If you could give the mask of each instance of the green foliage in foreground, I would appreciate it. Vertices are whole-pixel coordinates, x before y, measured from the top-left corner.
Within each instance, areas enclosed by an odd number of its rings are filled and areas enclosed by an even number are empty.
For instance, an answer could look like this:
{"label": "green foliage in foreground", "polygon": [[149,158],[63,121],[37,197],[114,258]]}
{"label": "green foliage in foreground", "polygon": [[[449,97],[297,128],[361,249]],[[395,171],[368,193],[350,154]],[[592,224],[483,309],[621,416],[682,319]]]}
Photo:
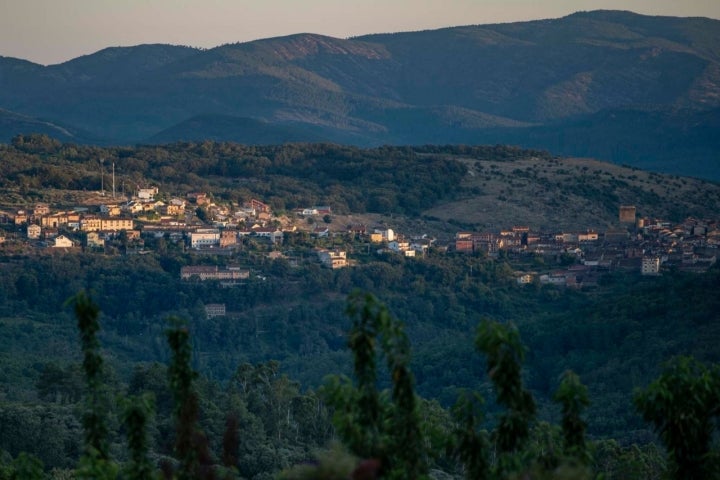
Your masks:
{"label": "green foliage in foreground", "polygon": [[[663,474],[661,454],[652,448],[627,450],[610,441],[586,442],[584,413],[589,403],[587,390],[573,372],[564,373],[554,398],[563,411],[560,426],[536,420],[536,401],[524,385],[522,372],[525,349],[514,325],[486,320],[479,325],[475,346],[486,358],[486,368],[500,406],[505,408],[488,423],[483,421],[483,396],[473,391],[459,397],[451,416],[416,395],[410,364],[410,345],[402,324],[372,295],[352,294],[347,311],[353,322],[347,342],[353,354],[355,381],[337,376],[329,380],[322,395],[332,409],[336,434],[344,445],[326,451],[331,436],[322,432],[322,405],[310,394],[301,396],[286,377],[277,378],[277,362],[257,366],[241,365],[226,393],[213,391],[193,369],[189,328],[174,318],[166,334],[172,356],[165,383],[172,395],[164,399],[149,369],[134,378],[161,395],[122,396],[118,400],[122,425],[113,423],[114,407],[108,400],[103,363],[96,334],[99,330],[99,308],[82,292],[72,298],[80,333],[86,391],[83,418],[84,441],[75,470],[44,472],[39,458],[24,452],[9,458],[6,453],[0,460],[0,479],[83,478],[132,480],[154,478],[202,479],[271,478],[283,468],[282,479],[331,479],[364,478],[421,479],[440,474],[471,479],[594,479],[593,470],[605,478],[658,478]],[[717,478],[719,453],[714,442],[720,403],[720,366],[706,366],[690,358],[678,358],[670,362],[661,376],[644,390],[638,391],[634,400],[645,419],[655,425],[669,454],[669,467],[665,473],[675,479]],[[280,441],[294,435],[295,441],[316,437],[322,441],[283,465],[262,445],[257,445],[259,420],[263,431]],[[161,455],[147,443],[152,431],[166,422],[163,417],[153,419],[154,402],[174,423],[173,449]],[[224,432],[214,430],[215,442],[201,430],[201,414],[226,418]],[[202,408],[213,396],[223,399],[225,408]],[[127,447],[118,449],[116,430],[126,430]],[[261,403],[267,418],[252,420],[248,410],[256,410]],[[378,372],[387,372],[390,382],[381,382]],[[385,358],[384,366],[377,361],[380,352]],[[316,461],[307,464],[314,449]]]}
{"label": "green foliage in foreground", "polygon": [[643,390],[636,393],[635,402],[644,419],[654,425],[667,449],[670,457],[670,471],[674,478],[682,478],[687,480],[720,478],[720,451],[712,449],[713,437],[716,433],[717,421],[720,416],[720,366],[707,367],[688,357],[678,357],[667,364],[662,375]]}
{"label": "green foliage in foreground", "polygon": [[172,353],[172,358],[168,373],[170,386],[175,402],[174,413],[176,428],[176,436],[174,450],[178,458],[177,479],[182,480],[207,477],[208,465],[212,463],[205,436],[198,426],[199,414],[199,399],[194,387],[194,381],[198,374],[191,367],[192,348],[190,344],[190,335],[186,326],[177,324],[178,319],[170,319],[175,325],[167,331],[167,337]]}
{"label": "green foliage in foreground", "polygon": [[[353,354],[356,385],[352,384],[347,378],[334,380],[325,390],[326,398],[335,411],[333,419],[339,435],[352,452],[362,458],[374,458],[378,460],[385,478],[425,478],[428,472],[427,459],[414,389],[414,379],[409,368],[410,352],[409,341],[401,324],[389,315],[387,308],[370,295],[363,296],[356,294],[351,296],[347,312],[354,320],[349,336],[349,346]],[[392,386],[390,395],[379,393],[377,387],[376,343],[378,339],[387,364]]]}
{"label": "green foliage in foreground", "polygon": [[560,385],[553,398],[562,405],[562,418],[563,444],[564,448],[568,453],[577,458],[584,463],[588,463],[589,457],[585,439],[585,435],[587,424],[581,416],[582,412],[590,403],[587,389],[580,381],[578,375],[571,371],[566,371],[563,375]]}
{"label": "green foliage in foreground", "polygon": [[148,456],[148,426],[150,418],[154,412],[154,404],[153,397],[147,393],[141,396],[131,396],[122,400],[122,421],[126,429],[127,444],[130,455],[124,469],[124,474],[127,478],[150,479],[156,477],[155,470]]}
{"label": "green foliage in foreground", "polygon": [[84,439],[84,452],[80,459],[79,466],[76,474],[79,479],[96,479],[103,480],[116,478],[118,473],[118,465],[111,460],[107,439],[108,433],[107,421],[108,407],[106,392],[102,381],[103,359],[99,351],[100,346],[97,336],[100,329],[99,318],[99,309],[83,291],[69,301],[73,304],[80,334],[83,357],[83,369],[85,377],[87,391],[85,412],[83,417]]}
{"label": "green foliage in foreground", "polygon": [[[476,343],[479,350],[486,355],[488,373],[495,387],[498,402],[508,410],[500,415],[494,431],[479,430],[479,407],[483,398],[477,394],[462,397],[454,408],[456,423],[454,433],[447,438],[447,445],[461,462],[467,479],[535,478],[574,479],[594,478],[589,466],[593,459],[585,440],[586,424],[582,417],[583,410],[589,403],[587,390],[572,371],[565,372],[554,398],[562,407],[562,447],[553,451],[551,439],[553,427],[547,424],[535,424],[535,401],[523,385],[521,374],[524,351],[517,330],[512,326],[484,320],[479,327]],[[355,317],[350,335],[349,345],[354,355],[356,384],[334,382],[328,392],[330,401],[336,409],[334,420],[340,435],[352,452],[361,457],[375,457],[382,478],[423,478],[427,473],[425,462],[428,452],[422,450],[422,430],[413,428],[415,417],[408,417],[406,429],[382,428],[386,426],[396,427],[390,419],[382,416],[401,410],[376,390],[375,342],[378,337],[382,337],[381,345],[391,367],[394,353],[389,345],[406,345],[406,340],[402,328],[372,296],[365,296],[363,305],[358,309],[356,296],[348,312]],[[692,424],[702,424],[712,437],[712,417],[717,417],[717,397],[720,385],[716,378],[709,380],[701,371],[699,377],[686,369],[678,386],[686,394],[692,394],[692,388],[686,390],[688,383],[703,382],[708,401],[690,412],[668,410],[680,419],[690,415]],[[393,394],[402,387],[412,388],[412,375],[408,372],[409,384],[405,384],[405,378],[390,367]],[[303,467],[290,473],[285,478],[348,478],[344,476],[325,475],[313,477],[311,468]],[[700,461],[702,470],[707,475],[713,471],[716,454],[705,451]],[[692,457],[687,459],[687,451],[671,451],[677,464],[691,466]],[[648,417],[654,411],[651,403],[645,404],[638,400],[640,410]],[[692,446],[701,450],[707,447],[703,436]],[[684,478],[684,468],[670,471],[674,478]],[[639,468],[637,474],[648,473],[648,469]],[[677,419],[666,417],[665,422],[672,423]],[[683,403],[680,395],[673,401]],[[658,411],[669,411],[662,405]],[[640,393],[638,399],[650,395]],[[408,438],[407,431],[414,431]]]}

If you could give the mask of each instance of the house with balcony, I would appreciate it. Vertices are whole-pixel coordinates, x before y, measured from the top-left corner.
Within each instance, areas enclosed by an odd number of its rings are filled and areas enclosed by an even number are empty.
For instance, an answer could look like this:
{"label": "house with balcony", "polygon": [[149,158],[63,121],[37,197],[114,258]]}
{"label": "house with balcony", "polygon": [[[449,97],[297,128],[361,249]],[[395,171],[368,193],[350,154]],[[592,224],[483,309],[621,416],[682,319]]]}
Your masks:
{"label": "house with balcony", "polygon": [[80,230],[85,232],[98,231],[102,230],[102,221],[100,217],[94,216],[84,216],[80,221]]}
{"label": "house with balcony", "polygon": [[347,255],[345,251],[335,250],[319,250],[317,253],[319,259],[323,266],[333,269],[343,268],[348,266]]}

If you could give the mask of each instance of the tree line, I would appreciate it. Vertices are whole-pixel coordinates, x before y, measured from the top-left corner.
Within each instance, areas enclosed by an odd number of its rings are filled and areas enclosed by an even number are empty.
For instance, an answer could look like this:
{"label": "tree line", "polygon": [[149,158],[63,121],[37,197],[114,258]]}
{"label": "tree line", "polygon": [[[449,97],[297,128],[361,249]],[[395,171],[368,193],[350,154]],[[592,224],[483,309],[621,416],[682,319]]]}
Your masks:
{"label": "tree line", "polygon": [[[320,205],[331,205],[336,213],[361,213],[365,212],[418,214],[443,199],[455,198],[462,193],[461,180],[467,169],[453,156],[459,153],[457,147],[381,147],[369,149],[331,144],[291,144],[276,146],[250,146],[221,142],[179,143],[163,146],[103,147],[62,144],[44,135],[17,136],[10,145],[0,146],[2,158],[0,188],[17,189],[25,198],[42,197],[42,190],[52,189],[88,191],[101,189],[103,165],[114,164],[118,189],[131,194],[139,185],[160,184],[164,192],[180,195],[201,190],[217,199],[238,204],[260,197],[277,211]],[[467,149],[467,153],[502,158],[512,147],[476,147]],[[532,152],[515,149],[516,157]]]}
{"label": "tree line", "polygon": [[[477,328],[474,346],[486,359],[485,371],[492,384],[495,400],[501,409],[485,420],[484,397],[477,391],[465,391],[448,411],[418,396],[410,363],[411,347],[405,328],[372,294],[355,293],[348,298],[346,313],[352,319],[346,342],[352,354],[353,377],[331,376],[319,392],[300,392],[296,383],[278,373],[278,362],[239,366],[234,377],[223,390],[199,376],[192,366],[193,347],[186,322],[170,317],[165,335],[170,351],[169,365],[138,366],[130,386],[123,393],[114,388],[107,374],[99,339],[100,308],[82,291],[70,299],[80,336],[82,391],[80,414],[83,436],[68,457],[65,466],[46,472],[39,456],[16,447],[3,453],[0,478],[185,479],[285,478],[289,479],[430,478],[439,474],[472,479],[543,478],[647,478],[718,479],[720,452],[713,443],[720,402],[720,366],[703,364],[690,357],[678,357],[667,363],[661,375],[648,386],[635,392],[634,403],[647,422],[654,426],[667,453],[618,448],[612,440],[594,441],[586,439],[585,409],[591,401],[587,389],[573,371],[564,372],[553,398],[560,411],[560,425],[538,420],[536,400],[524,382],[523,367],[526,349],[514,324],[483,320]],[[10,437],[22,437],[24,433],[16,430]],[[2,431],[10,432],[5,417]],[[387,375],[389,382],[381,382],[380,375]],[[51,438],[55,432],[42,432]]]}
{"label": "tree line", "polygon": [[[596,401],[589,408],[589,432],[596,437],[616,438],[623,443],[647,443],[652,439],[639,414],[632,409],[629,399],[632,389],[659,374],[658,364],[672,355],[692,355],[703,361],[718,362],[717,343],[720,275],[717,267],[702,275],[679,274],[651,279],[619,273],[606,275],[597,289],[586,292],[537,285],[519,286],[505,260],[459,255],[437,255],[411,261],[400,258],[380,260],[370,255],[353,268],[331,271],[311,262],[292,267],[287,259],[269,260],[262,256],[220,257],[148,256],[65,255],[18,259],[6,258],[0,278],[0,355],[4,367],[0,375],[5,400],[29,400],[78,399],[79,393],[73,320],[70,314],[55,307],[81,288],[91,292],[103,307],[103,341],[112,353],[109,365],[120,383],[130,382],[134,364],[162,361],[168,356],[163,320],[171,315],[189,319],[197,354],[194,366],[210,378],[227,382],[239,364],[280,360],[282,371],[307,387],[317,388],[328,372],[350,373],[343,335],[350,322],[342,313],[342,299],[357,287],[383,298],[391,311],[406,322],[408,335],[415,346],[411,361],[418,393],[449,408],[463,389],[480,390],[486,397],[492,386],[481,375],[484,363],[475,361],[472,346],[464,342],[481,317],[518,323],[529,349],[527,383],[536,396],[544,418],[549,418],[551,399],[560,373],[571,368],[583,377]],[[221,288],[217,282],[189,282],[179,279],[180,266],[194,263],[240,263],[254,272],[246,282],[233,288]],[[204,304],[224,303],[229,315],[207,318]],[[46,391],[43,380],[65,377],[59,392]]]}

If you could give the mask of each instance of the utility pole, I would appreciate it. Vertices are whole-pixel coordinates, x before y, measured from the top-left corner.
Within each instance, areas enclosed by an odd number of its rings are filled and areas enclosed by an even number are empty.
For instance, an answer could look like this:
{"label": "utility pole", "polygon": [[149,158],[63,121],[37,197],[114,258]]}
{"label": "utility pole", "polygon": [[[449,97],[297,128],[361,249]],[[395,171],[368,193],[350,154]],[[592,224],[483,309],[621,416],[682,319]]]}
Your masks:
{"label": "utility pole", "polygon": [[112,165],[112,194],[113,200],[115,197],[115,164],[113,160]]}
{"label": "utility pole", "polygon": [[104,158],[101,158],[100,160],[101,180],[101,195],[104,196],[104,172],[103,168],[104,162]]}

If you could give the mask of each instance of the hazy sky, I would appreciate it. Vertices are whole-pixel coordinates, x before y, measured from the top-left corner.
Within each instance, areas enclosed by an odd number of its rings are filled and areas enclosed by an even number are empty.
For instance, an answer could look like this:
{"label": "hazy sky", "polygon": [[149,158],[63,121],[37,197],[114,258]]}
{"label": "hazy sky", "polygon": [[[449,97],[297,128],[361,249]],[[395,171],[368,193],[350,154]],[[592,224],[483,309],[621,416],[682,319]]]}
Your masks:
{"label": "hazy sky", "polygon": [[720,19],[720,0],[0,0],[0,55],[21,58],[44,64],[58,63],[111,46],[127,46],[148,43],[165,43],[208,48],[223,44],[305,32],[318,33],[342,38],[369,33],[408,31],[462,25],[507,22],[544,18],[556,18],[581,10],[618,9],[653,15],[702,16]]}

